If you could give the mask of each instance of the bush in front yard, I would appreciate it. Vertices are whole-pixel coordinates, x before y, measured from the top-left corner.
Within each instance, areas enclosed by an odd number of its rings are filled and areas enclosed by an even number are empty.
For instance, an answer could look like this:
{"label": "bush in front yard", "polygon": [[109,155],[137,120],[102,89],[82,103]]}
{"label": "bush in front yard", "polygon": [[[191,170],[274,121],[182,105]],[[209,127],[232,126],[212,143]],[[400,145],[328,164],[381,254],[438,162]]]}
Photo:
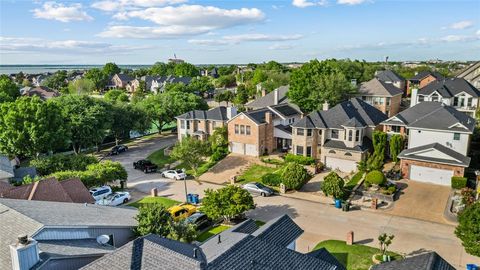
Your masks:
{"label": "bush in front yard", "polygon": [[36,159],[30,160],[30,165],[35,167],[37,171],[40,175],[48,175],[56,172],[73,170],[76,171],[81,171],[85,170],[88,165],[99,163],[98,162],[97,158],[93,156],[81,155],[69,155],[58,154],[50,156],[43,157]]}
{"label": "bush in front yard", "polygon": [[461,177],[453,176],[451,179],[451,187],[455,189],[461,189],[466,187],[467,185],[467,178],[465,177]]}
{"label": "bush in front yard", "polygon": [[283,169],[281,177],[282,177],[283,181],[283,183],[287,189],[293,189],[297,190],[301,188],[310,178],[310,176],[307,170],[301,165],[294,162],[289,162]]}
{"label": "bush in front yard", "polygon": [[279,187],[282,182],[282,178],[280,174],[276,173],[267,173],[261,177],[261,181],[264,185]]}
{"label": "bush in front yard", "polygon": [[311,157],[307,157],[299,155],[291,154],[287,154],[284,158],[286,162],[293,162],[304,165],[310,165],[314,164],[315,160]]}
{"label": "bush in front yard", "polygon": [[365,178],[365,181],[370,183],[371,184],[382,185],[386,180],[385,176],[382,171],[377,170],[375,170],[368,173]]}
{"label": "bush in front yard", "polygon": [[344,189],[345,183],[343,179],[335,172],[332,171],[326,176],[325,177],[321,187],[322,192],[327,196],[331,196],[335,198],[336,199],[342,198],[343,197],[345,193]]}

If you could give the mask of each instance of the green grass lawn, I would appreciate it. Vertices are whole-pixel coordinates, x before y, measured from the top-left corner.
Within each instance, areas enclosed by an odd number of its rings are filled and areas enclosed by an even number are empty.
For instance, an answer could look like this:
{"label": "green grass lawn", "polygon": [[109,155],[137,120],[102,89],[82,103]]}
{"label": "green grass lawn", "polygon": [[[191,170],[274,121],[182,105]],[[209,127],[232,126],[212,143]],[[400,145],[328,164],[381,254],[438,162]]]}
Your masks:
{"label": "green grass lawn", "polygon": [[172,158],[164,155],[164,149],[166,148],[162,148],[150,154],[147,158],[149,160],[161,168],[162,168],[167,164],[173,163],[176,160]]}
{"label": "green grass lawn", "polygon": [[231,227],[224,225],[218,225],[204,232],[198,236],[196,240],[200,242],[204,242],[205,241],[211,237],[222,232],[226,230]]}
{"label": "green grass lawn", "polygon": [[[349,270],[368,270],[371,265],[373,264],[372,259],[373,254],[381,253],[379,249],[367,246],[361,245],[356,245],[348,246],[344,241],[332,240],[329,240],[318,243],[315,249],[325,248],[341,263]],[[387,253],[395,259],[401,259],[402,257],[398,254],[391,252]]]}
{"label": "green grass lawn", "polygon": [[145,197],[142,199],[128,204],[128,206],[130,206],[138,208],[143,205],[154,204],[158,203],[163,205],[167,208],[168,208],[175,205],[180,204],[180,202],[164,197]]}
{"label": "green grass lawn", "polygon": [[251,166],[250,166],[243,174],[237,177],[237,182],[241,184],[244,184],[250,182],[261,182],[261,177],[266,174],[275,172],[275,171],[279,169],[255,164]]}
{"label": "green grass lawn", "polygon": [[350,181],[345,184],[345,188],[349,190],[352,190],[358,183],[361,179],[364,173],[365,172],[357,172],[351,179]]}

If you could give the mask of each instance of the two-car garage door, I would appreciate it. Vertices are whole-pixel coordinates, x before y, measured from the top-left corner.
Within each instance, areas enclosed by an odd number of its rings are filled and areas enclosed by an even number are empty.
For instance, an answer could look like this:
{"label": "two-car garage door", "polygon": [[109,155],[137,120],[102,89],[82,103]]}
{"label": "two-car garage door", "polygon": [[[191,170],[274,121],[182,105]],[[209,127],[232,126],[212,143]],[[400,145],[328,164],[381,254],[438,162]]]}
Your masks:
{"label": "two-car garage door", "polygon": [[454,172],[451,170],[446,170],[426,167],[414,165],[410,165],[410,172],[409,179],[416,181],[432,183],[436,184],[449,186],[451,182],[451,178]]}
{"label": "two-car garage door", "polygon": [[351,160],[347,160],[330,157],[326,157],[325,163],[326,167],[327,167],[333,170],[338,170],[344,172],[348,172],[355,171],[357,170],[357,166],[356,162]]}
{"label": "two-car garage door", "polygon": [[230,151],[233,153],[241,154],[245,155],[254,156],[258,156],[258,150],[255,144],[247,144],[235,142],[232,142]]}

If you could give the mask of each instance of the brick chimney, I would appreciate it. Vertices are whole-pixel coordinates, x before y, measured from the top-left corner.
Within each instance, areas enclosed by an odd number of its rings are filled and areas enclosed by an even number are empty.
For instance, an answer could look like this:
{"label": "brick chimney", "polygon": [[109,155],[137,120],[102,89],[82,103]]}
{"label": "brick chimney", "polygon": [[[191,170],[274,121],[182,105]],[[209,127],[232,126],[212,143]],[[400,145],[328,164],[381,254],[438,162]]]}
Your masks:
{"label": "brick chimney", "polygon": [[12,270],[27,270],[31,268],[40,261],[39,254],[39,250],[37,241],[31,238],[26,235],[19,235],[17,243],[10,245],[10,251],[12,263]]}

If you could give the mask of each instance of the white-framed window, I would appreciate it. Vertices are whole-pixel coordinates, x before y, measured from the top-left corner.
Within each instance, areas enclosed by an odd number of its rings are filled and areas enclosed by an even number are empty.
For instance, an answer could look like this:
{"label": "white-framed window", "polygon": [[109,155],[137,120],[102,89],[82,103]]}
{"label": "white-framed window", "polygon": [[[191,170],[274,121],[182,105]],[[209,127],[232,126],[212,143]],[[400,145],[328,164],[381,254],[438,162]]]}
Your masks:
{"label": "white-framed window", "polygon": [[353,132],[354,131],[350,130],[348,132],[348,141],[352,141],[353,139]]}
{"label": "white-framed window", "polygon": [[356,130],[355,137],[355,141],[360,141],[360,130]]}
{"label": "white-framed window", "polygon": [[240,125],[240,134],[243,135],[245,134],[245,125]]}
{"label": "white-framed window", "polygon": [[304,136],[304,129],[298,128],[297,129],[296,135],[297,134],[299,136]]}
{"label": "white-framed window", "polygon": [[248,124],[246,127],[246,135],[250,135],[251,133],[251,128]]}
{"label": "white-framed window", "polygon": [[338,139],[339,137],[339,131],[337,130],[331,130],[331,138],[334,139]]}
{"label": "white-framed window", "polygon": [[235,131],[235,134],[239,134],[239,125],[237,124],[236,123],[234,127]]}
{"label": "white-framed window", "polygon": [[454,140],[460,140],[460,133],[454,133],[453,141]]}

